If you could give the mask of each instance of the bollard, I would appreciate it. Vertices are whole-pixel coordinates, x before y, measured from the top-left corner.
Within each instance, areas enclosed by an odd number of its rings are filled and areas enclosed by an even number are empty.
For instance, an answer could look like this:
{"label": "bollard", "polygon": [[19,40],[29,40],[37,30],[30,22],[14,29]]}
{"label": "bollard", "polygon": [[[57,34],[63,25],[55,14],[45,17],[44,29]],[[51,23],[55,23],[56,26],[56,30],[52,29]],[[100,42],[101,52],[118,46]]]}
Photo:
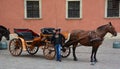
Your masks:
{"label": "bollard", "polygon": [[6,49],[7,49],[7,42],[0,42],[0,48],[1,50]]}
{"label": "bollard", "polygon": [[113,48],[120,48],[120,42],[116,41],[114,42],[113,43]]}

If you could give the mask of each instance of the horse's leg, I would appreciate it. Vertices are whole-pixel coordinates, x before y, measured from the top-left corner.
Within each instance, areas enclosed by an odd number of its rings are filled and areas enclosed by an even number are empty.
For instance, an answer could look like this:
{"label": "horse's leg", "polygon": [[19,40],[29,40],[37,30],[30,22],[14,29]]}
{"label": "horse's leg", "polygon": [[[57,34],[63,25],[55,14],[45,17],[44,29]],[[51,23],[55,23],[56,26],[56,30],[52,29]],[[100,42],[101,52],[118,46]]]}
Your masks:
{"label": "horse's leg", "polygon": [[[92,48],[91,61],[91,65],[94,65],[96,62],[97,61],[95,52],[97,52],[97,48],[93,46]],[[93,58],[93,56],[94,56],[94,57]]]}
{"label": "horse's leg", "polygon": [[90,62],[93,62],[94,61],[93,57],[94,51],[94,47],[92,47],[91,59]]}
{"label": "horse's leg", "polygon": [[2,35],[0,33],[0,42],[2,39]]}
{"label": "horse's leg", "polygon": [[74,61],[77,61],[78,60],[75,53],[76,48],[77,44],[76,42],[75,45],[74,43],[72,50],[73,48],[73,53]]}
{"label": "horse's leg", "polygon": [[97,62],[96,55],[98,48],[97,46],[95,49],[94,57],[94,61]]}
{"label": "horse's leg", "polygon": [[97,62],[96,55],[98,48],[99,47],[92,47],[92,51],[91,58],[91,62]]}
{"label": "horse's leg", "polygon": [[1,36],[0,38],[0,42],[2,40]]}

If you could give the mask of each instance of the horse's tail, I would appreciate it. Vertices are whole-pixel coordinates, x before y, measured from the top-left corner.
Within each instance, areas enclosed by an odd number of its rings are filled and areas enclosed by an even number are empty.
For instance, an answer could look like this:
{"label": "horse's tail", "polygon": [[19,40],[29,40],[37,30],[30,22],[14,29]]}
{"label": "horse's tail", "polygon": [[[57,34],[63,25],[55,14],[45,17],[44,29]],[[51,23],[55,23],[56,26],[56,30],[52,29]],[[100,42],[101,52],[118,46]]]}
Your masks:
{"label": "horse's tail", "polygon": [[70,37],[71,33],[68,33],[68,37],[65,41],[65,43],[69,41],[70,39]]}

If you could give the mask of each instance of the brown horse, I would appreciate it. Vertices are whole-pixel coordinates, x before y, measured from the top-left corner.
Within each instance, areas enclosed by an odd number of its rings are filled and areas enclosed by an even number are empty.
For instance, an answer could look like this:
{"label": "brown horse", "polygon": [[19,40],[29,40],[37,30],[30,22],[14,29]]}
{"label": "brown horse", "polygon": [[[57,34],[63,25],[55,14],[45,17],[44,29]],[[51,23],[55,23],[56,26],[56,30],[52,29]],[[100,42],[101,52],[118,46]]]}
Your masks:
{"label": "brown horse", "polygon": [[97,51],[99,47],[102,43],[104,39],[104,37],[108,32],[112,34],[113,36],[117,36],[117,31],[116,33],[115,29],[111,23],[110,21],[109,24],[103,25],[99,27],[94,31],[88,31],[78,30],[74,30],[71,32],[70,39],[65,43],[63,47],[68,47],[72,45],[73,45],[73,49],[72,47],[73,51],[73,56],[75,61],[77,61],[77,58],[75,52],[76,48],[79,42],[81,45],[88,46],[92,47],[91,62],[97,62],[96,55]]}

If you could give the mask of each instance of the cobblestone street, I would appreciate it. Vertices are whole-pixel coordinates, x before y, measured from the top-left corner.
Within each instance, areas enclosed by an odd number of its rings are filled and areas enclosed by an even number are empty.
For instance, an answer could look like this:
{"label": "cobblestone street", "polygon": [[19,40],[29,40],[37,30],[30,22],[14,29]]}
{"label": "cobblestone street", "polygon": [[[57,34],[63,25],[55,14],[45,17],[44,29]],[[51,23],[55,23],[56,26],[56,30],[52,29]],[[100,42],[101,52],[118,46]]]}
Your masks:
{"label": "cobblestone street", "polygon": [[89,65],[91,64],[90,61],[91,47],[86,47],[82,46],[77,48],[76,54],[78,58],[78,61],[73,61],[73,59],[72,52],[69,57],[62,59],[62,62],[58,62],[54,59],[55,60],[48,60],[44,58],[42,50],[40,49],[38,53],[34,56],[29,55],[26,51],[22,52],[21,56],[15,57],[10,54],[8,50],[0,50],[0,69],[120,69],[120,49],[115,49],[112,47],[113,41],[120,41],[120,40],[106,39],[103,43],[98,50],[97,57],[98,61],[99,62],[94,65]]}

